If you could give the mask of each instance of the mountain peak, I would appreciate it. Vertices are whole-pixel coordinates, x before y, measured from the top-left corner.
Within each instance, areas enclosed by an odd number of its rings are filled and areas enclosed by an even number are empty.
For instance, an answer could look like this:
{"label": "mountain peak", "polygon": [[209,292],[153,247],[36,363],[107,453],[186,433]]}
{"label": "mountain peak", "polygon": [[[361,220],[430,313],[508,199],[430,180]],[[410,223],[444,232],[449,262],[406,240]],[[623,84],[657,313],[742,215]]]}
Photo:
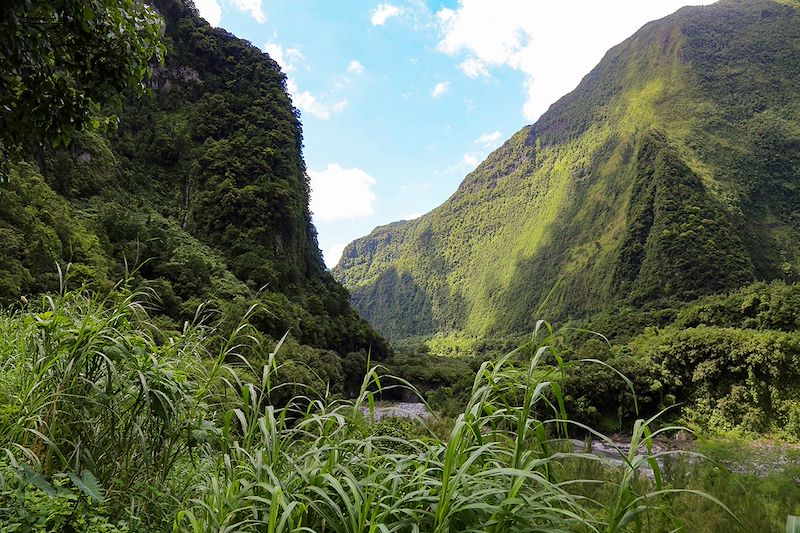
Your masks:
{"label": "mountain peak", "polygon": [[568,318],[619,305],[657,306],[737,287],[755,279],[796,278],[800,269],[800,224],[795,210],[800,201],[800,30],[800,4],[794,1],[724,0],[708,7],[687,7],[666,18],[652,22],[609,51],[573,92],[560,99],[534,124],[520,130],[468,175],[446,203],[416,221],[383,227],[349,245],[334,275],[351,290],[354,304],[379,330],[394,338],[458,329],[476,334],[521,332],[531,327],[542,302],[556,288],[542,312],[549,318]]}

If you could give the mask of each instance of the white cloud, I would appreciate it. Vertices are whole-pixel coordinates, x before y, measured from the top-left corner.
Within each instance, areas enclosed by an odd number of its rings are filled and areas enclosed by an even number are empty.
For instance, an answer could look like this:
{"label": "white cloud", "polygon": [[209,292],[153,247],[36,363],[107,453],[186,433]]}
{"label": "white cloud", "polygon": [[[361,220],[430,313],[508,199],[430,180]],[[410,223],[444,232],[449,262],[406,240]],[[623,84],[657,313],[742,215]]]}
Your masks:
{"label": "white cloud", "polygon": [[340,100],[331,104],[326,103],[310,92],[306,90],[301,91],[293,79],[289,78],[287,81],[287,90],[291,96],[294,106],[301,110],[302,112],[310,114],[318,118],[325,120],[329,119],[333,113],[338,113],[345,109],[348,104],[347,100]]}
{"label": "white cloud", "polygon": [[348,101],[344,99],[338,101],[333,103],[330,107],[330,108],[333,113],[337,113],[342,111],[347,107],[348,103]]}
{"label": "white cloud", "polygon": [[352,60],[346,69],[348,73],[356,75],[360,75],[364,73],[365,67],[357,60]]}
{"label": "white cloud", "polygon": [[466,153],[468,154],[464,154],[462,161],[463,163],[470,171],[476,167],[477,167],[479,163],[478,154],[470,153]]}
{"label": "white cloud", "polygon": [[315,96],[308,91],[296,91],[292,93],[293,102],[296,107],[302,111],[310,114],[318,118],[325,120],[329,119],[331,115],[330,109],[325,105]]}
{"label": "white cloud", "polygon": [[326,119],[330,117],[330,111],[313,95],[308,91],[301,91],[293,79],[287,79],[287,89],[292,98],[294,105],[302,111],[307,112],[319,118]]}
{"label": "white cloud", "polygon": [[402,220],[408,220],[406,221],[414,220],[421,217],[424,214],[420,212],[413,212],[402,217]]}
{"label": "white cloud", "polygon": [[[328,119],[334,114],[342,111],[348,106],[348,101],[344,98],[331,102],[333,96],[329,93],[318,96],[307,90],[301,90],[293,77],[287,77],[287,90],[291,96],[294,105],[302,111],[321,119]],[[281,67],[286,74],[296,72],[299,66],[305,66],[305,57],[298,48],[284,47],[274,42],[266,42],[263,48]],[[340,82],[335,85],[333,89],[342,89],[345,85]]]}
{"label": "white cloud", "polygon": [[336,266],[340,260],[343,252],[347,245],[346,243],[335,243],[326,248],[323,252],[323,256],[326,266],[330,269]]}
{"label": "white cloud", "polygon": [[432,172],[433,176],[444,176],[458,173],[462,175],[471,172],[477,167],[481,160],[486,157],[486,153],[478,151],[479,152],[473,152],[465,153],[459,161],[443,169]]}
{"label": "white cloud", "polygon": [[266,22],[267,18],[262,8],[262,0],[231,0],[232,4],[239,10],[249,12],[254,19],[259,23],[263,23]]}
{"label": "white cloud", "polygon": [[386,20],[394,16],[400,15],[403,11],[403,9],[388,3],[382,3],[373,10],[370,19],[373,26],[381,26],[385,24]]}
{"label": "white cloud", "polygon": [[461,63],[459,67],[465,75],[471,78],[476,78],[482,76],[489,76],[488,70],[485,64],[481,61],[471,57]]}
{"label": "white cloud", "polygon": [[201,16],[207,20],[211,26],[218,27],[221,17],[221,7],[217,0],[195,0],[195,6],[198,10]]}
{"label": "white cloud", "polygon": [[501,137],[501,133],[498,131],[488,134],[484,134],[474,141],[475,144],[480,144],[489,149],[496,147]]}
{"label": "white cloud", "polygon": [[[530,0],[459,0],[456,9],[443,8],[435,14],[440,33],[439,51],[452,56],[464,55],[460,68],[469,77],[488,75],[489,69],[503,66],[523,73],[526,96],[523,113],[528,120],[534,121],[556,100],[574,88],[609,48],[625,39],[648,21],[666,16],[685,4],[688,0],[660,0],[656,3],[637,0],[616,0],[612,2],[599,2],[595,0],[561,0],[557,2],[542,2]],[[694,4],[710,4],[715,0],[689,0]]]}
{"label": "white cloud", "polygon": [[321,171],[309,170],[311,190],[310,208],[315,222],[328,222],[365,217],[374,214],[373,203],[376,197],[372,190],[372,186],[376,183],[374,178],[362,170],[357,168],[345,169],[337,164],[329,164],[325,170]]}
{"label": "white cloud", "polygon": [[449,88],[449,82],[438,82],[434,87],[431,93],[432,98],[437,98],[441,96],[446,93]]}
{"label": "white cloud", "polygon": [[277,62],[285,73],[290,73],[296,71],[297,67],[297,63],[301,62],[305,60],[304,56],[298,48],[283,48],[280,44],[272,42],[268,42],[264,44],[263,48],[271,58]]}

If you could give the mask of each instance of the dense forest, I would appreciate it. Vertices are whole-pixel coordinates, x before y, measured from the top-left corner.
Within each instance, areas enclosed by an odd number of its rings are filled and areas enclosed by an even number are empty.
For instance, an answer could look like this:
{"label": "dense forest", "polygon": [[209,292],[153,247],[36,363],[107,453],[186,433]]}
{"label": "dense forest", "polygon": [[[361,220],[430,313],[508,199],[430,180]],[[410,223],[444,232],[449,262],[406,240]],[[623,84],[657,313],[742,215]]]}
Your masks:
{"label": "dense forest", "polygon": [[762,280],[797,282],[800,271],[800,222],[798,218],[800,162],[800,61],[800,27],[797,2],[726,0],[705,8],[687,8],[646,26],[612,50],[573,92],[559,100],[534,124],[523,128],[467,176],[449,200],[423,217],[382,227],[349,245],[333,274],[352,292],[354,304],[369,321],[391,339],[458,331],[477,336],[518,334],[530,330],[538,319],[564,320],[618,307],[666,308]]}
{"label": "dense forest", "polygon": [[322,261],[308,208],[308,180],[302,160],[302,128],[285,88],[285,77],[276,63],[252,45],[206,23],[189,4],[167,0],[152,3],[166,22],[162,44],[166,61],[152,65],[152,75],[144,82],[148,95],[141,97],[131,90],[101,111],[119,126],[76,131],[68,148],[36,144],[24,161],[10,166],[0,200],[0,246],[5,252],[0,260],[0,300],[6,304],[44,292],[58,290],[61,281],[69,288],[86,287],[104,292],[124,278],[133,285],[145,283],[152,290],[163,329],[180,329],[182,322],[194,319],[200,306],[232,327],[251,305],[258,304],[258,313],[251,319],[265,335],[278,340],[288,331],[301,359],[330,358],[341,373],[342,360],[349,358],[359,368],[370,352],[375,360],[385,356],[389,347],[349,305],[347,292],[331,278]]}
{"label": "dense forest", "polygon": [[[649,532],[790,531],[800,508],[800,316],[800,61],[800,5],[794,0],[724,0],[707,8],[687,8],[649,25],[607,54],[574,92],[561,99],[537,123],[523,128],[476,169],[445,204],[418,220],[393,223],[350,245],[332,275],[323,264],[310,214],[301,122],[278,63],[257,48],[202,19],[190,0],[11,0],[0,6],[0,420],[0,532],[256,531],[261,532]],[[387,401],[417,401],[425,417],[384,417]]]}

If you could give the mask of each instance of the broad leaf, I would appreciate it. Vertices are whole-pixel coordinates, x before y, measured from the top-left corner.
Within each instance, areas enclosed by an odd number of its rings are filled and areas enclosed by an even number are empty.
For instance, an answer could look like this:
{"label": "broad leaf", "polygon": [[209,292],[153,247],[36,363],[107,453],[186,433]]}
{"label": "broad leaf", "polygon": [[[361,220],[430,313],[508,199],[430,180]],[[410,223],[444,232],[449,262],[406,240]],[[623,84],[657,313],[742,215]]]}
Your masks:
{"label": "broad leaf", "polygon": [[80,478],[76,473],[70,473],[69,478],[80,491],[88,497],[102,503],[106,497],[103,488],[91,472],[84,470]]}

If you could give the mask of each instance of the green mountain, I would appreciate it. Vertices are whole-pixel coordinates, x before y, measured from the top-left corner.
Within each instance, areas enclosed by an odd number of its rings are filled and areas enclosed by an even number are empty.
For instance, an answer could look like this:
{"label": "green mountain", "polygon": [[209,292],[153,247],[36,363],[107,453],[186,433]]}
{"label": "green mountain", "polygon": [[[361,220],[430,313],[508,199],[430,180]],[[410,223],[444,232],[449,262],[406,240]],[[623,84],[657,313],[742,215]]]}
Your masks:
{"label": "green mountain", "polygon": [[800,278],[800,1],[724,0],[709,7],[689,7],[647,25],[608,53],[575,90],[554,104],[536,123],[519,131],[463,180],[457,191],[441,206],[419,219],[389,224],[348,245],[334,274],[351,292],[354,305],[378,330],[395,339],[441,331],[463,331],[477,336],[528,331],[536,318],[568,318],[625,306],[653,309],[728,290],[759,280]]}
{"label": "green mountain", "polygon": [[263,304],[252,321],[265,334],[279,339],[288,329],[297,343],[336,351],[341,357],[355,352],[381,357],[387,353],[387,345],[348,303],[348,293],[330,276],[323,263],[308,209],[309,187],[302,155],[302,135],[299,116],[286,91],[286,80],[277,63],[249,43],[208,25],[188,1],[158,0],[151,2],[166,20],[166,60],[150,80],[153,95],[130,99],[118,109],[104,110],[119,117],[118,129],[80,133],[65,150],[33,149],[27,162],[12,166],[9,183],[0,186],[0,301],[6,304],[41,292],[58,290],[62,281],[55,265],[61,264],[66,285],[107,291],[128,273],[136,283],[147,282],[157,293],[164,328],[179,327],[182,320],[192,320],[199,305],[207,300],[224,327],[232,327],[252,303]]}

